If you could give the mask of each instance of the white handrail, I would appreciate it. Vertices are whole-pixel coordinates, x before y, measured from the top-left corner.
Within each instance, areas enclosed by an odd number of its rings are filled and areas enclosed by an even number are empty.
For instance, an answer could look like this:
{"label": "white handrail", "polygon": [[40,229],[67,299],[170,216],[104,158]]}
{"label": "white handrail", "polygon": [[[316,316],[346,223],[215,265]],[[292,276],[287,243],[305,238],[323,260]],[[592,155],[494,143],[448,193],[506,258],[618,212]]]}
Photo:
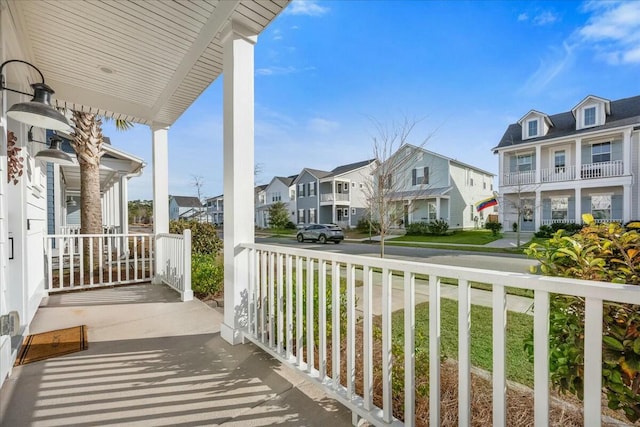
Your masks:
{"label": "white handrail", "polygon": [[193,299],[193,292],[191,286],[191,230],[185,229],[182,235],[161,233],[156,235],[156,251],[157,263],[156,278],[180,293],[182,301],[189,301]]}

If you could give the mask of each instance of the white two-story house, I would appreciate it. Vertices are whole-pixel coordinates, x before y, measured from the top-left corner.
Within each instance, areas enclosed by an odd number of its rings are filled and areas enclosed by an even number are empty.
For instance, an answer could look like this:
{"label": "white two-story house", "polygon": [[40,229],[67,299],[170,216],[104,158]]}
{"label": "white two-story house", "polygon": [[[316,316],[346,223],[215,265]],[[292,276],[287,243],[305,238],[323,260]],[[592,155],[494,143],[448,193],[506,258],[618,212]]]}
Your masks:
{"label": "white two-story house", "polygon": [[289,220],[294,223],[296,218],[295,211],[295,192],[293,182],[298,175],[286,177],[274,177],[259,196],[256,205],[256,226],[263,228],[269,228],[269,209],[275,203],[280,202],[284,203],[289,214]]}
{"label": "white two-story house", "polygon": [[355,227],[360,219],[364,216],[367,210],[367,202],[364,190],[372,178],[371,173],[375,162],[371,159],[354,163],[339,166],[330,171],[325,171],[307,168],[303,169],[293,182],[296,194],[296,214],[294,222],[299,224],[314,223],[333,223],[345,228]]}
{"label": "white two-story house", "polygon": [[493,209],[476,212],[475,203],[493,196],[493,182],[494,174],[476,167],[410,144],[405,144],[396,151],[375,174],[382,173],[389,175],[388,182],[389,190],[383,193],[391,200],[396,202],[395,213],[399,227],[418,222],[428,222],[436,220],[445,220],[451,229],[465,229],[476,228],[486,221],[486,217]]}
{"label": "white two-story house", "polygon": [[638,171],[640,120],[640,96],[613,101],[590,95],[585,98],[569,111],[553,115],[531,110],[516,123],[510,125],[494,151],[499,157],[500,191],[502,202],[499,216],[507,229],[520,218],[520,229],[524,231],[536,231],[540,226],[557,222],[566,223],[581,222],[581,214],[590,213],[599,221],[615,221],[623,223],[638,218],[639,189],[638,184]]}

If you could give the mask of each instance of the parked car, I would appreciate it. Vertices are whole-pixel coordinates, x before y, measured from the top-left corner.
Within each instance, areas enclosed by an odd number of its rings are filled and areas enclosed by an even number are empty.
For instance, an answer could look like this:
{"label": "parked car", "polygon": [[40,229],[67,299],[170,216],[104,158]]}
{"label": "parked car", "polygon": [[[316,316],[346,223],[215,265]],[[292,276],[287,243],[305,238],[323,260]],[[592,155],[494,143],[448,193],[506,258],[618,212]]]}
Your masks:
{"label": "parked car", "polygon": [[339,244],[344,238],[344,234],[342,230],[339,226],[332,224],[313,224],[298,232],[296,237],[298,242],[302,242],[308,240],[317,241],[324,244],[328,241],[332,241],[336,244]]}

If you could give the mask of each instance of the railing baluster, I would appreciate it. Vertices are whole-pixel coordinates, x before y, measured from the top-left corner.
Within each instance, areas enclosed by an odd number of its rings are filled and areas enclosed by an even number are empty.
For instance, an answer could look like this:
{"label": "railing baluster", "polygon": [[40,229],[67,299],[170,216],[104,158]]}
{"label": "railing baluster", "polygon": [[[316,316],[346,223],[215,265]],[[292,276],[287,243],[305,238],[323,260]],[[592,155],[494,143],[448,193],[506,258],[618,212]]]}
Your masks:
{"label": "railing baluster", "polygon": [[347,324],[346,339],[347,351],[346,355],[347,363],[346,379],[347,383],[347,398],[351,400],[354,396],[355,390],[355,343],[356,339],[355,334],[356,329],[355,320],[355,267],[352,263],[347,263],[346,268],[346,286],[347,308]]}
{"label": "railing baluster", "polygon": [[382,274],[382,294],[381,298],[382,312],[382,374],[383,396],[382,402],[383,416],[383,421],[390,423],[392,418],[392,348],[391,323],[392,279],[393,281],[392,271],[385,267]]}
{"label": "railing baluster", "polygon": [[[98,238],[98,253],[94,255],[98,257],[99,277],[100,284],[104,283],[104,265],[103,267],[104,259],[103,253],[104,243],[104,239],[102,236]],[[92,237],[90,241],[91,243],[91,247],[93,247],[93,239]],[[92,261],[92,267],[94,263]],[[92,268],[92,273],[93,271],[93,266]]]}
{"label": "railing baluster", "polygon": [[284,278],[283,263],[283,254],[279,253],[277,255],[277,350],[279,354],[283,352],[284,319],[283,302],[283,282]]}
{"label": "railing baluster", "polygon": [[288,360],[292,358],[293,340],[293,330],[294,326],[293,317],[293,265],[293,259],[292,255],[287,255],[286,258],[286,359]]}
{"label": "railing baluster", "polygon": [[58,252],[59,256],[58,257],[58,275],[59,281],[58,285],[59,289],[64,289],[64,259],[66,247],[66,242],[61,238],[59,239]]}
{"label": "railing baluster", "polygon": [[340,332],[340,314],[341,309],[340,300],[341,289],[340,282],[340,262],[332,261],[332,334],[332,376],[334,389],[338,389],[340,385],[340,339],[341,341]]}
{"label": "railing baluster", "polygon": [[363,398],[364,400],[363,405],[366,410],[371,410],[373,406],[372,400],[373,394],[373,328],[372,324],[373,310],[372,306],[373,296],[372,292],[373,282],[373,272],[369,266],[364,266],[363,269],[363,378],[363,383],[364,389]]}
{"label": "railing baluster", "polygon": [[585,309],[585,315],[584,346],[585,350],[584,359],[584,413],[585,427],[601,427],[602,370],[603,300],[595,298],[586,298]]}
{"label": "railing baluster", "polygon": [[266,306],[267,302],[267,251],[261,251],[261,283],[260,302],[260,306],[261,340],[263,343],[266,341],[267,319],[267,310]]}
{"label": "railing baluster", "polygon": [[82,286],[86,285],[85,284],[84,271],[85,267],[84,262],[84,241],[80,241],[78,245],[79,259],[79,279],[80,277],[79,284]]}
{"label": "railing baluster", "polygon": [[297,363],[300,369],[302,369],[304,336],[303,338],[303,266],[302,257],[296,255],[296,299],[295,303],[296,307],[296,353]]}
{"label": "railing baluster", "polygon": [[319,262],[318,285],[318,301],[319,309],[318,316],[319,352],[319,377],[320,381],[324,381],[327,373],[326,371],[327,363],[327,349],[326,345],[327,335],[326,314],[327,308],[326,295],[326,268],[327,264],[325,259]]}
{"label": "railing baluster", "polygon": [[534,296],[534,410],[535,412],[534,417],[535,427],[547,427],[549,424],[549,324],[549,293],[544,291],[536,290]]}
{"label": "railing baluster", "polygon": [[[108,281],[110,284],[113,283],[113,267],[112,252],[112,248],[111,244],[112,242],[111,238],[107,237],[106,239],[107,243],[107,259],[108,277]],[[102,249],[102,244],[101,247]]]}
{"label": "railing baluster", "polygon": [[251,249],[249,253],[249,265],[250,263],[249,272],[249,305],[248,309],[249,315],[249,330],[253,337],[258,337],[257,320],[257,293],[258,273],[257,269],[258,265],[257,258],[257,250]]}
{"label": "railing baluster", "polygon": [[440,278],[432,275],[428,277],[429,295],[429,409],[430,413],[429,415],[430,425],[435,426],[440,425],[440,398],[441,394],[440,381],[440,350],[441,328],[440,282]]}
{"label": "railing baluster", "polygon": [[73,288],[75,284],[75,280],[74,267],[74,262],[75,252],[74,243],[75,239],[69,239],[69,288]]}
{"label": "railing baluster", "polygon": [[460,279],[458,285],[458,360],[458,378],[458,399],[459,425],[470,426],[471,418],[470,414],[471,390],[470,355],[470,287],[468,281]]}
{"label": "railing baluster", "polygon": [[405,373],[404,377],[405,405],[404,423],[406,427],[411,427],[415,425],[415,274],[409,271],[404,271],[404,355]]}
{"label": "railing baluster", "polygon": [[[117,270],[118,282],[122,282],[121,265],[121,249],[119,243],[118,245],[116,240],[115,244],[116,248],[116,256]],[[116,237],[113,238],[116,239]]]}
{"label": "railing baluster", "polygon": [[492,322],[493,336],[493,426],[506,426],[506,333],[507,315],[506,296],[504,286],[499,284],[493,284],[492,294],[493,304],[492,310],[493,316]]}
{"label": "railing baluster", "polygon": [[306,269],[306,283],[307,281],[306,295],[306,355],[307,370],[310,374],[314,368],[314,269],[315,267],[313,258],[307,256]]}
{"label": "railing baluster", "polygon": [[272,349],[274,347],[276,327],[275,323],[276,319],[275,315],[275,302],[276,298],[274,285],[275,283],[275,252],[270,252],[267,257],[268,261],[268,290],[267,294],[268,302],[268,323],[269,345]]}

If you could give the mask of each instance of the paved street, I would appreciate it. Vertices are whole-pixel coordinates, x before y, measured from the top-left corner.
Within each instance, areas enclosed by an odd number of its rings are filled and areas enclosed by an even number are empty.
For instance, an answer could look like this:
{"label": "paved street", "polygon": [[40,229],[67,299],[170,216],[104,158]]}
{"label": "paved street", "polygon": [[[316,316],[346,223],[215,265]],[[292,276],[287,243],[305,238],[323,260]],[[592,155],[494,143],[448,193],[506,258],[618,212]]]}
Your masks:
{"label": "paved street", "polygon": [[[455,250],[392,246],[385,246],[385,254],[386,258],[394,258],[445,265],[489,269],[498,271],[528,273],[531,265],[535,266],[536,262],[521,255],[493,253],[485,253]],[[292,238],[256,238],[256,243],[280,245],[304,249],[370,256],[379,256],[379,246],[375,244],[353,243],[344,242],[338,245],[333,244],[299,243]]]}

